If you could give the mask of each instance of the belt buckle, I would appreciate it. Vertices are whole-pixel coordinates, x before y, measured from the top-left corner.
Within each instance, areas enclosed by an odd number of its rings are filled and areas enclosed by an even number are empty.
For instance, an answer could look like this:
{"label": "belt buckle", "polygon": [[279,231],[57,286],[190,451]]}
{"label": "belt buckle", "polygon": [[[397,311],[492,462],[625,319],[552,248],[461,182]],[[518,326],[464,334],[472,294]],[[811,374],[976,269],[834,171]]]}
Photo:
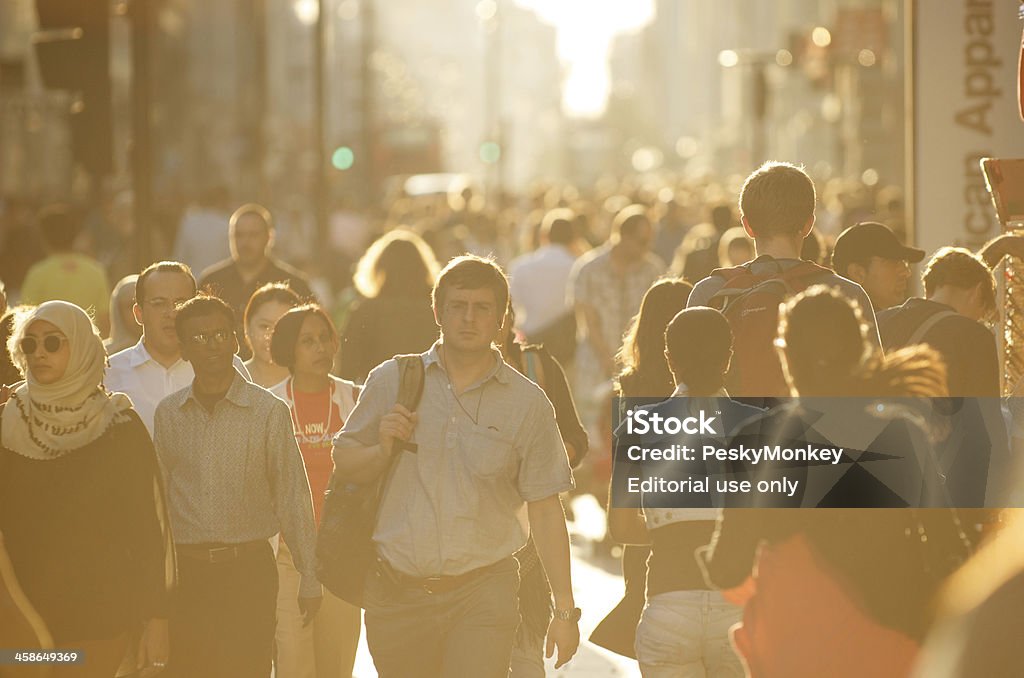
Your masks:
{"label": "belt buckle", "polygon": [[[209,549],[208,556],[209,563],[214,564],[228,560],[237,555],[237,548],[232,546],[226,546]],[[221,554],[228,556],[221,559]]]}
{"label": "belt buckle", "polygon": [[430,577],[425,579],[421,585],[424,591],[432,596],[435,592],[432,587],[442,581],[442,576],[437,576],[435,577]]}

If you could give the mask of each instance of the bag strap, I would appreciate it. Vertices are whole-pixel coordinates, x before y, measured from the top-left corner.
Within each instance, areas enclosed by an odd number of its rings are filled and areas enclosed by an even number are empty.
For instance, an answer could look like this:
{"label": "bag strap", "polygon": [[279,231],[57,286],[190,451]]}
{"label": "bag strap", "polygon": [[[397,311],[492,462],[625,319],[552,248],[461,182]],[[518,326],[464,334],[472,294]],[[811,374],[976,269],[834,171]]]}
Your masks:
{"label": "bag strap", "polygon": [[[832,270],[806,260],[799,260],[794,266],[784,267],[779,260],[768,257],[764,257],[733,267],[714,269],[710,275],[724,278],[727,282],[745,276],[749,276],[765,280],[777,278],[788,279],[797,278],[811,274],[820,273],[833,273]],[[752,267],[756,264],[770,264],[774,265],[776,271],[760,274],[755,274]]]}
{"label": "bag strap", "polygon": [[921,343],[925,336],[937,323],[946,318],[951,317],[957,314],[954,310],[941,310],[928,317],[910,336],[904,345],[909,346]]}
{"label": "bag strap", "polygon": [[785,294],[790,294],[796,290],[793,282],[807,277],[832,273],[830,270],[812,262],[803,260],[788,268],[783,268],[779,260],[767,259],[760,263],[774,263],[776,271],[760,274],[753,273],[752,266],[756,261],[731,268],[717,269],[711,274],[725,279],[724,285],[709,300],[708,305],[723,311],[736,300],[755,290],[771,284],[782,285]]}
{"label": "bag strap", "polygon": [[526,372],[525,376],[536,384],[543,390],[545,389],[545,377],[543,363],[538,349],[534,348],[529,348],[522,351],[523,360],[525,364],[524,368]]}
{"label": "bag strap", "polygon": [[[399,383],[397,403],[411,411],[415,411],[422,397],[425,379],[422,357],[418,354],[394,356],[398,366],[398,375]],[[407,442],[395,440],[389,454],[387,465],[377,485],[374,501],[371,524],[375,527],[378,519],[381,506],[400,457],[399,452],[407,448]]]}

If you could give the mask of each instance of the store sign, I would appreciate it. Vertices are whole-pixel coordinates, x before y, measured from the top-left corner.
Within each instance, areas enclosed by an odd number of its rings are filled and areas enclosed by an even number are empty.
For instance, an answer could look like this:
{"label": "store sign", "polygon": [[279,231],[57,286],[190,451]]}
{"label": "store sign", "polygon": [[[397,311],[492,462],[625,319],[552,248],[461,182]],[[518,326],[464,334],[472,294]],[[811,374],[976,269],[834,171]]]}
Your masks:
{"label": "store sign", "polygon": [[909,140],[913,164],[912,185],[916,244],[930,253],[942,246],[954,244],[975,250],[1000,231],[978,162],[981,157],[1024,158],[1024,123],[1019,119],[1017,101],[1017,64],[1021,40],[1021,23],[1015,19],[1020,5],[1016,0],[952,0],[940,3],[921,0],[907,0],[912,30],[912,74],[907,83],[913,90],[913,132]]}

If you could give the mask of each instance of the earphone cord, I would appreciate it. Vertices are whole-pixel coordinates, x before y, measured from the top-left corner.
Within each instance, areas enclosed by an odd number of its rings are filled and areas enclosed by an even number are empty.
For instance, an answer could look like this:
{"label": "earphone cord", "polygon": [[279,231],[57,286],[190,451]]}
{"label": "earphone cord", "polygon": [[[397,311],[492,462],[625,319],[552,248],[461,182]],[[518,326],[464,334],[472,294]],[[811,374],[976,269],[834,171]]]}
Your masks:
{"label": "earphone cord", "polygon": [[470,414],[463,404],[451,381],[448,370],[444,351],[442,349],[441,356],[441,361],[444,368],[446,379],[453,396],[460,408],[472,421],[475,425],[479,426],[479,414],[484,390],[487,385],[486,381],[479,389],[478,403],[476,409],[476,417]]}

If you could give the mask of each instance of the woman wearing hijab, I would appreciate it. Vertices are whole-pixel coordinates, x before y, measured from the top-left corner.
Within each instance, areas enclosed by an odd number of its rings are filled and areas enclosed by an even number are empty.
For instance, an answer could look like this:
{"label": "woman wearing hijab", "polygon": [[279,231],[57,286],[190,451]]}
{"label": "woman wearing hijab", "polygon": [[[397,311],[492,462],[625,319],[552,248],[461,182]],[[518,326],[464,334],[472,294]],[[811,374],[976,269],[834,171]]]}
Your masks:
{"label": "woman wearing hijab", "polygon": [[150,620],[140,646],[139,663],[161,668],[167,660],[165,608],[174,573],[173,556],[155,451],[145,427],[125,394],[110,394],[102,387],[106,358],[102,341],[84,310],[68,302],[50,300],[17,319],[7,346],[12,358],[26,376],[0,410],[0,525],[14,570],[25,594],[52,633],[57,648],[85,651],[85,661],[73,675],[113,677],[129,643],[129,630],[145,620]]}

